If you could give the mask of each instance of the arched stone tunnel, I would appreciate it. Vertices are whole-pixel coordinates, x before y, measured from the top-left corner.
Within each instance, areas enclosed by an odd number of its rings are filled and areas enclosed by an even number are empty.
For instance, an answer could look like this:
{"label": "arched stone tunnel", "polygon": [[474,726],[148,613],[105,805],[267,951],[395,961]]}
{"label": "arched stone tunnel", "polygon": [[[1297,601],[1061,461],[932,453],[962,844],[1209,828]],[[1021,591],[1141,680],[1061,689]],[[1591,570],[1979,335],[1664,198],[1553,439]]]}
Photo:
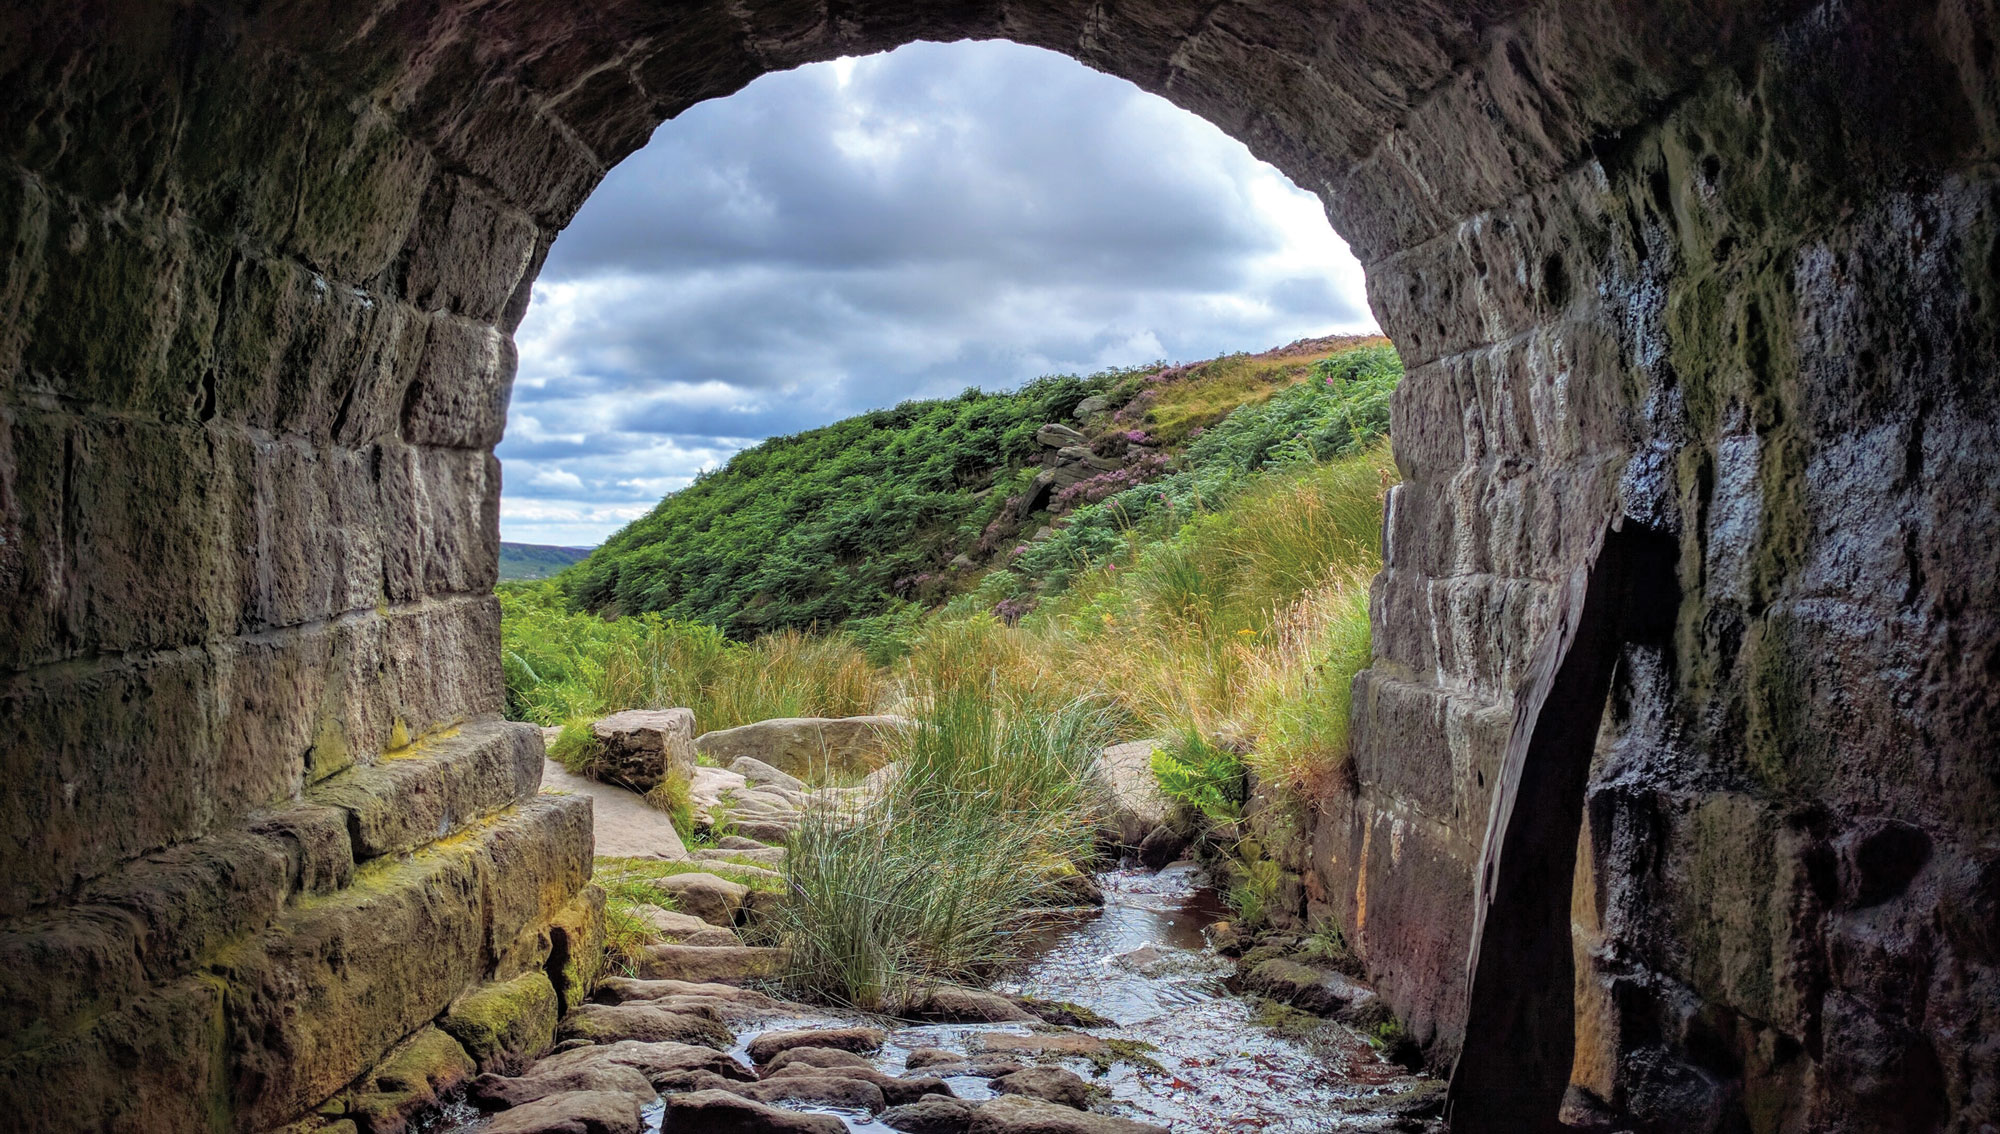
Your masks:
{"label": "arched stone tunnel", "polygon": [[1467,1033],[1466,974],[1476,870],[1520,683],[1566,579],[1614,522],[1660,536],[1679,592],[1658,635],[1623,642],[1592,748],[1576,877],[1549,876],[1573,922],[1575,1083],[1652,1131],[1993,1131],[2000,1122],[2000,130],[1992,0],[1313,2],[526,0],[23,0],[0,20],[0,920],[0,1111],[30,1130],[261,1131],[305,1118],[474,985],[546,970],[560,993],[588,908],[588,810],[536,791],[539,739],[498,719],[496,461],[519,323],[542,255],[602,175],[664,119],[772,70],[922,39],[1006,38],[1066,53],[1206,116],[1313,191],[1367,268],[1372,307],[1408,363],[1392,427],[1400,470],[1372,601],[1376,660],[1355,686],[1356,785],[1324,808],[1305,873],[1313,911],[1336,919],[1437,1064],[1512,1037]]}

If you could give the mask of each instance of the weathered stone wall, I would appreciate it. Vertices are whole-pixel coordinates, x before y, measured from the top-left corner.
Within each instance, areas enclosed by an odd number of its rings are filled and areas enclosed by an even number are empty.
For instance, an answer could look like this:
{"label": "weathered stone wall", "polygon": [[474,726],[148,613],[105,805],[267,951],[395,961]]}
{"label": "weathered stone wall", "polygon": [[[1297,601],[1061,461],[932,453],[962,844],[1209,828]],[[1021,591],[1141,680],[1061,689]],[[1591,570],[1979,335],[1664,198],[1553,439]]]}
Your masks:
{"label": "weathered stone wall", "polygon": [[[318,1105],[472,982],[521,970],[544,945],[511,943],[582,882],[574,814],[540,803],[501,723],[493,582],[498,440],[528,286],[549,242],[606,170],[664,118],[770,70],[928,37],[1003,36],[1069,53],[1202,112],[1313,189],[1368,266],[1374,309],[1411,366],[1395,421],[1402,467],[1375,604],[1378,665],[1357,684],[1357,792],[1330,803],[1316,833],[1315,902],[1345,924],[1390,1000],[1446,1059],[1455,1048],[1471,881],[1514,682],[1543,623],[1550,584],[1620,512],[1676,534],[1685,599],[1671,649],[1629,653],[1605,726],[1580,891],[1581,1083],[1665,1129],[1978,1128],[1994,1109],[1995,815],[1997,499],[1994,11],[1989,3],[1309,3],[819,3],[466,0],[154,4],[15,4],[0,23],[0,597],[0,949],[7,950],[5,1099],[78,1099],[69,1129],[259,1129]],[[451,943],[418,960],[384,946],[383,926]]]}

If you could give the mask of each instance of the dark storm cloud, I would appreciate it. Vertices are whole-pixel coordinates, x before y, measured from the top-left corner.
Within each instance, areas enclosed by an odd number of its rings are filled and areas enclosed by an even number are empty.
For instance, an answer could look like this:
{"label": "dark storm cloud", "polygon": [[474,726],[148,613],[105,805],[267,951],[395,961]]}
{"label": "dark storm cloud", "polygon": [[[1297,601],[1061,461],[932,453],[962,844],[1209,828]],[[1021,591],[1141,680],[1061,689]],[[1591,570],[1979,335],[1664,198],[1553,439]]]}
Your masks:
{"label": "dark storm cloud", "polygon": [[[692,108],[611,174],[553,249],[520,337],[522,365],[505,445],[507,537],[545,542],[594,541],[611,528],[604,502],[650,502],[751,439],[808,428],[868,408],[980,386],[999,389],[1038,375],[1266,347],[1303,335],[1369,325],[1356,269],[1306,198],[1213,128],[1132,87],[1053,54],[1006,44],[913,45],[888,55],[763,77],[736,96]],[[580,518],[563,532],[562,501]]]}

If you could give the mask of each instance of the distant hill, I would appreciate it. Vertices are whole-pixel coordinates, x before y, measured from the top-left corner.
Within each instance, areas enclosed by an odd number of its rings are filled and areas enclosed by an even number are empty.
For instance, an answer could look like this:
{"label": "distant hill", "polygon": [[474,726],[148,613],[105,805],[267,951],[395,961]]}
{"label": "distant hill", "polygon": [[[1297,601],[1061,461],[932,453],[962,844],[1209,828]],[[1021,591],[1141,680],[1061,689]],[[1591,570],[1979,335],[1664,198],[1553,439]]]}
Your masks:
{"label": "distant hill", "polygon": [[[907,604],[933,606],[968,588],[992,567],[1034,562],[1037,577],[1068,568],[1042,560],[1092,555],[1115,538],[1115,518],[1151,508],[1143,488],[1170,476],[1191,484],[1190,444],[1209,462],[1249,469],[1294,448],[1309,456],[1328,445],[1314,430],[1348,439],[1349,425],[1314,415],[1332,411],[1336,379],[1315,369],[1331,354],[1372,351],[1369,373],[1382,372],[1374,434],[1386,427],[1387,393],[1401,369],[1385,340],[1371,336],[1306,340],[1260,354],[1235,354],[1201,362],[1042,378],[1008,393],[967,392],[955,398],[910,402],[756,445],[664,500],[562,577],[571,605],[613,615],[655,610],[670,617],[717,625],[738,638],[780,628],[835,627]],[[1224,431],[1217,426],[1238,409],[1271,421]]]}
{"label": "distant hill", "polygon": [[592,549],[505,542],[500,543],[499,579],[503,581],[533,580],[546,578],[587,557]]}

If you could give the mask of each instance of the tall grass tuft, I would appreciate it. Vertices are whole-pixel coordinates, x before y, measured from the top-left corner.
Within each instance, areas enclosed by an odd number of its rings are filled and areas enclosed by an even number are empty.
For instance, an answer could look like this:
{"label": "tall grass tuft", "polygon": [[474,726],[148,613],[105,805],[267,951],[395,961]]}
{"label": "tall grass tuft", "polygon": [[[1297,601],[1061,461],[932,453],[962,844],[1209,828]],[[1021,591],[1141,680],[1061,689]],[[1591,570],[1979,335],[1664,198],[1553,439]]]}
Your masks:
{"label": "tall grass tuft", "polygon": [[1034,686],[1003,681],[982,661],[999,636],[976,624],[951,628],[917,647],[906,678],[918,725],[898,740],[894,753],[898,770],[881,795],[858,815],[822,808],[808,814],[788,852],[787,897],[778,914],[778,933],[791,951],[790,982],[802,993],[865,1009],[893,1009],[925,982],[977,978],[1013,956],[1024,909],[1047,902],[1090,853],[1097,797],[1088,771],[1094,754],[1110,737],[1104,707],[1088,699],[1064,700]]}

